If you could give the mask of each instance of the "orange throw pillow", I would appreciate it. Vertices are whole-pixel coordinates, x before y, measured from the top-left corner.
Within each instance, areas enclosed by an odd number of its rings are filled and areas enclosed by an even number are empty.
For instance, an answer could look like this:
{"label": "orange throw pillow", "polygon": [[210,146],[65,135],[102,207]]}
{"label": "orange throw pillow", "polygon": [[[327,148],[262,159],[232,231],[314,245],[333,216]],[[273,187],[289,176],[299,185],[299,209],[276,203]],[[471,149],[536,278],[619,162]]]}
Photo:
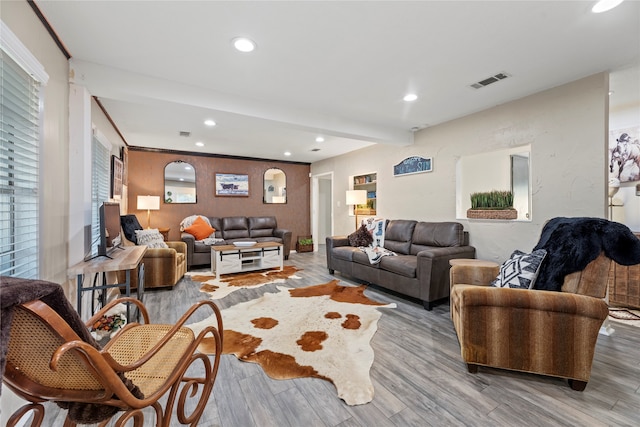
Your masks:
{"label": "orange throw pillow", "polygon": [[190,227],[186,228],[184,231],[194,236],[196,240],[202,240],[208,237],[216,231],[199,216],[193,223]]}

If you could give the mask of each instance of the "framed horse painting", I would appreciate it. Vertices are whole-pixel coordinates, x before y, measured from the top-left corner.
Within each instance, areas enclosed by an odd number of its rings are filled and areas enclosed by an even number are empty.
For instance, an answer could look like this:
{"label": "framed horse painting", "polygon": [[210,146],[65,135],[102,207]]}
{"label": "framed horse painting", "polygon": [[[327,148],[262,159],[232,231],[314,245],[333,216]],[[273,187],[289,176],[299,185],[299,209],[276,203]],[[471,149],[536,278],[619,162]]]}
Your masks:
{"label": "framed horse painting", "polygon": [[620,182],[640,181],[640,126],[626,128],[610,131],[609,140],[609,172],[610,180],[617,180]]}

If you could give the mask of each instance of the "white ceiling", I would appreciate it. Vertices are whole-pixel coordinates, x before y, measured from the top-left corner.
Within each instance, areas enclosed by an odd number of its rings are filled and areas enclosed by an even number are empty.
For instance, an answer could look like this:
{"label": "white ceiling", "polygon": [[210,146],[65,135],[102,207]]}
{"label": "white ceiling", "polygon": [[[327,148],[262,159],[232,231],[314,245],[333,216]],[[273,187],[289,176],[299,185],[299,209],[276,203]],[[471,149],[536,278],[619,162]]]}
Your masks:
{"label": "white ceiling", "polygon": [[[35,1],[72,56],[73,82],[86,86],[91,94],[97,96],[130,146],[134,146],[306,162],[310,163],[376,143],[404,145],[412,143],[414,129],[431,126],[602,71],[625,69],[623,81],[632,88],[616,90],[611,102],[624,97],[640,98],[640,2],[628,0],[609,12],[594,15],[590,10],[595,1],[288,1]],[[234,51],[230,42],[236,36],[248,36],[257,43],[257,49],[250,54]],[[503,71],[513,76],[477,91],[468,85]],[[410,104],[401,100],[406,92],[415,92],[420,98]],[[212,129],[202,124],[208,117],[218,122]],[[192,132],[189,138],[179,136],[180,131]],[[315,143],[317,135],[324,136],[325,142]],[[202,148],[194,146],[197,140],[206,143]]]}

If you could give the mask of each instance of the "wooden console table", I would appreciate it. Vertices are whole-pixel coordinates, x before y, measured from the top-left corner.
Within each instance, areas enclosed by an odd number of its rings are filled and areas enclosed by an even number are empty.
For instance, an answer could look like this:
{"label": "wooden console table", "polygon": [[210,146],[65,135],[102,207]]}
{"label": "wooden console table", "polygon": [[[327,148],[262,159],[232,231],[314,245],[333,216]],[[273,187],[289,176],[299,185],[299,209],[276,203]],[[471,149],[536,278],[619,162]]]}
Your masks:
{"label": "wooden console table", "polygon": [[[146,246],[143,245],[139,246],[128,246],[115,249],[109,255],[110,258],[102,256],[87,261],[83,261],[76,264],[68,269],[68,274],[70,277],[77,276],[77,310],[80,316],[82,316],[82,294],[86,291],[105,290],[111,288],[124,286],[126,290],[126,296],[131,296],[131,272],[138,267],[146,251]],[[120,271],[122,270],[126,271],[126,279],[124,283],[106,284],[91,286],[89,281],[89,286],[85,286],[85,276],[95,274]],[[136,294],[138,299],[142,302],[144,291],[144,268],[141,266],[139,270],[138,286]],[[127,318],[131,321],[129,310],[129,306],[127,306]]]}

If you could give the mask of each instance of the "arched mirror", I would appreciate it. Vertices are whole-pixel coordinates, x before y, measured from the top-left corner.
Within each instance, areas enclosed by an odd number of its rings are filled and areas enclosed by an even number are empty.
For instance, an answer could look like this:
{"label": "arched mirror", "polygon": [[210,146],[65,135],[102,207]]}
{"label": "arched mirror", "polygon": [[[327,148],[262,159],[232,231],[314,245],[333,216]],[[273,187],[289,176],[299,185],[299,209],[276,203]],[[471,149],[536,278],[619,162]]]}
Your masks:
{"label": "arched mirror", "polygon": [[263,202],[268,204],[277,203],[286,203],[286,175],[284,171],[278,168],[271,168],[265,171],[263,179],[264,188],[263,189]]}
{"label": "arched mirror", "polygon": [[164,172],[164,199],[165,203],[196,203],[196,188],[195,179],[196,175],[194,167],[190,164],[183,161],[175,161],[166,165]]}

